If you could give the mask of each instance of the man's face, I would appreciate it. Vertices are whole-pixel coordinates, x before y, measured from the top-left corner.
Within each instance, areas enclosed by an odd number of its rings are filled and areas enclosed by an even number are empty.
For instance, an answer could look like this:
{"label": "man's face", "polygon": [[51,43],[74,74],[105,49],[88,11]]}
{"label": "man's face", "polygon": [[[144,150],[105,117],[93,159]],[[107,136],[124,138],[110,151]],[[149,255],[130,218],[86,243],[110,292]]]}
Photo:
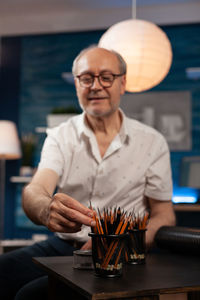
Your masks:
{"label": "man's face", "polygon": [[[124,95],[126,79],[125,81],[125,75],[118,77],[116,77],[111,87],[102,87],[99,82],[97,77],[95,77],[93,85],[90,87],[83,87],[81,86],[78,78],[75,78],[75,82],[76,90],[80,105],[87,114],[95,117],[99,117],[108,116],[115,112],[118,108],[120,103],[120,97],[123,93]],[[98,75],[104,72],[108,72],[114,74],[120,74],[118,58],[112,53],[104,49],[96,48],[89,50],[81,57],[77,63],[76,72],[77,75],[80,75],[89,73],[94,75]]]}

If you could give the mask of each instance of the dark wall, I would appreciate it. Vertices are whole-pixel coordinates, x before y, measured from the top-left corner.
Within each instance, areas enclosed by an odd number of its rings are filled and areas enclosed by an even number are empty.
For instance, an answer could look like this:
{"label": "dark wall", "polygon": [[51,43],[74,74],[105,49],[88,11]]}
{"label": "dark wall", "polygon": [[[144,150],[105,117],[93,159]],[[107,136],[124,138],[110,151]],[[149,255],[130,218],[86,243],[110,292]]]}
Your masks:
{"label": "dark wall", "polygon": [[[194,191],[190,188],[181,188],[180,185],[181,166],[182,158],[186,156],[196,156],[200,155],[200,84],[200,79],[194,80],[187,78],[186,73],[186,68],[196,67],[200,67],[200,24],[191,24],[189,25],[165,26],[163,29],[170,40],[173,52],[173,62],[169,74],[164,80],[164,81],[153,89],[155,91],[189,91],[191,96],[191,127],[192,149],[189,151],[181,151],[171,152],[171,157],[173,176],[174,190],[181,194],[191,195]],[[200,196],[199,190],[196,190],[196,194]]]}
{"label": "dark wall", "polygon": [[[1,48],[0,80],[0,119],[6,120],[10,120],[15,122],[18,127],[19,123],[19,113],[20,79],[20,69],[21,39],[15,37],[13,38],[6,38],[2,39]],[[5,237],[13,237],[15,229],[14,222],[15,207],[16,187],[11,184],[9,178],[13,175],[18,174],[18,171],[20,162],[15,160],[11,161],[6,161],[6,177],[5,208]]]}
{"label": "dark wall", "polygon": [[1,44],[1,53],[0,76],[0,93],[1,99],[0,97],[1,104],[0,115],[0,119],[6,118],[8,120],[14,120],[18,125],[19,115],[19,107],[20,85],[20,66],[21,44],[21,39],[16,37],[14,38],[3,38]]}

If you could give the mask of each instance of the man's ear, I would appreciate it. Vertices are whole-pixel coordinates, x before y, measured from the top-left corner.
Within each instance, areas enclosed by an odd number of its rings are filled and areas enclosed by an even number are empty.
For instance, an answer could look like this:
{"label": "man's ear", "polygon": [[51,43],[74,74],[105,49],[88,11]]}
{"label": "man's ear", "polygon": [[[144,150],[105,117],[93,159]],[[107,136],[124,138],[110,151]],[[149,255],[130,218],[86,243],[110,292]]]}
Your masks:
{"label": "man's ear", "polygon": [[122,96],[125,92],[126,84],[126,75],[123,75],[121,79],[121,89],[120,93]]}

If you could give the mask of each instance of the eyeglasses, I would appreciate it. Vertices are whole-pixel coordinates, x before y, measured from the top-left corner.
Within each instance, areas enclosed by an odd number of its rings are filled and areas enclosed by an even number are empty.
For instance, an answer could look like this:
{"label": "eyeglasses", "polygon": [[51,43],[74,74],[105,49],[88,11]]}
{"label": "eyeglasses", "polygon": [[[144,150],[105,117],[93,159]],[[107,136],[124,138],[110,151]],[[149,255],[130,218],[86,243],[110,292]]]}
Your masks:
{"label": "eyeglasses", "polygon": [[103,72],[98,75],[96,75],[89,73],[87,73],[80,75],[75,76],[79,79],[79,84],[80,82],[81,87],[88,88],[93,86],[95,78],[99,78],[98,79],[99,84],[103,87],[111,87],[113,83],[116,78],[121,76],[125,74],[115,74],[108,72]]}

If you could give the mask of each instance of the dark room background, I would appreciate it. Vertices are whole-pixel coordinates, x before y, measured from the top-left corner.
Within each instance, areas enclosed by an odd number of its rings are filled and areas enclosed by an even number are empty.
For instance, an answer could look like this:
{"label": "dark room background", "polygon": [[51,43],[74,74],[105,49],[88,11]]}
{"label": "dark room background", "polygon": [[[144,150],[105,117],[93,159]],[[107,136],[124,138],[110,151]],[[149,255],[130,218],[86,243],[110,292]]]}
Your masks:
{"label": "dark room background", "polygon": [[[83,32],[56,34],[28,36],[22,36],[2,38],[1,44],[0,97],[1,104],[0,115],[0,119],[13,120],[17,125],[20,137],[24,134],[29,133],[36,135],[37,141],[37,147],[34,158],[34,164],[36,167],[39,160],[40,151],[45,137],[45,133],[36,133],[36,127],[46,127],[46,117],[54,107],[65,106],[68,104],[74,104],[78,107],[74,85],[66,82],[61,76],[63,72],[71,72],[72,62],[80,50],[92,44],[96,44],[104,31],[91,31],[89,32]],[[150,91],[189,91],[191,100],[191,134],[192,146],[190,151],[175,151],[171,152],[171,157],[174,187],[174,194],[179,193],[185,195],[195,194],[198,199],[200,190],[180,186],[180,182],[181,162],[183,157],[200,155],[200,81],[187,78],[186,73],[186,68],[200,66],[200,24],[193,24],[190,25],[162,26],[172,44],[173,56],[173,62],[169,73],[165,79],[156,87]],[[10,177],[19,174],[20,161],[6,161],[7,166],[6,171],[7,176],[6,185],[6,215],[5,234],[7,238],[30,238],[32,233],[39,232],[46,232],[45,229],[34,226],[23,214],[20,203],[22,185],[10,182]],[[180,225],[188,225],[200,227],[200,222],[199,213],[191,214],[177,214]]]}

